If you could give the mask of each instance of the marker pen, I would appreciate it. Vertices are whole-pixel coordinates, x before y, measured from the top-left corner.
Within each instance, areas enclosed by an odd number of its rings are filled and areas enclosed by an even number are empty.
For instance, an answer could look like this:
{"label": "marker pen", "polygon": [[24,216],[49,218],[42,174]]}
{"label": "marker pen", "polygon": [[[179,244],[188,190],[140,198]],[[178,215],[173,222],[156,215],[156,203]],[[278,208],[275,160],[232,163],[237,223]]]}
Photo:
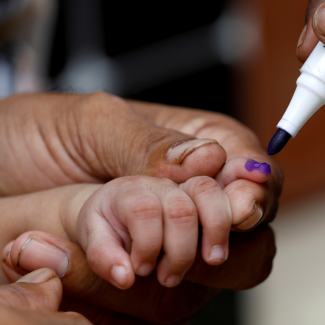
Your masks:
{"label": "marker pen", "polygon": [[291,137],[295,137],[298,132],[308,120],[321,106],[325,104],[325,46],[323,43],[319,42],[309,57],[300,70],[301,74],[297,81],[297,88],[285,113],[277,126],[278,129],[270,141],[268,148],[268,155],[274,155],[281,151]]}

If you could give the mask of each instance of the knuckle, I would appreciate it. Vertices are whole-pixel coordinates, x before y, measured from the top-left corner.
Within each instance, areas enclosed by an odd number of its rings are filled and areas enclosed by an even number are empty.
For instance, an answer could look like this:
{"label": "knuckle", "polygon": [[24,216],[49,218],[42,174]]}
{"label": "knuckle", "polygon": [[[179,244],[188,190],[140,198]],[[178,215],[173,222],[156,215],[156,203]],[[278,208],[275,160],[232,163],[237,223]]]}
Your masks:
{"label": "knuckle", "polygon": [[179,199],[170,204],[166,209],[166,217],[174,222],[176,222],[182,224],[192,224],[197,221],[197,218],[198,214],[194,204],[185,200]]}
{"label": "knuckle", "polygon": [[139,243],[135,243],[134,241],[132,249],[136,250],[137,252],[138,253],[143,256],[149,256],[153,254],[158,254],[161,248],[162,244],[161,240],[155,236],[156,237],[148,238],[143,238],[143,240]]}
{"label": "knuckle", "polygon": [[159,218],[162,214],[162,211],[160,203],[158,199],[152,196],[144,195],[139,198],[135,199],[132,203],[131,201],[127,208],[128,212],[128,216],[129,215],[138,220],[142,220],[155,219]]}
{"label": "knuckle", "polygon": [[212,194],[217,192],[220,188],[217,182],[213,179],[209,177],[205,176],[199,176],[201,177],[196,177],[190,180],[189,185],[190,187],[190,191],[194,194],[192,195],[196,196],[204,194]]}
{"label": "knuckle", "polygon": [[185,272],[190,268],[194,261],[195,257],[195,253],[193,252],[192,254],[186,253],[181,254],[173,255],[169,257],[169,264],[173,270],[183,270],[183,272]]}
{"label": "knuckle", "polygon": [[211,223],[210,223],[208,228],[209,232],[227,233],[230,231],[231,223],[231,219],[225,216],[220,219],[219,217],[218,221]]}
{"label": "knuckle", "polygon": [[3,305],[10,306],[14,307],[18,305],[23,306],[27,309],[34,310],[35,308],[24,292],[23,293],[24,290],[13,285],[7,285],[5,291],[0,293],[0,304]]}
{"label": "knuckle", "polygon": [[83,109],[92,114],[94,114],[94,110],[98,110],[102,113],[115,111],[120,113],[124,111],[131,111],[130,107],[127,104],[124,100],[116,96],[106,93],[102,91],[98,91],[85,95],[85,96],[82,102]]}
{"label": "knuckle", "polygon": [[103,244],[92,242],[91,241],[89,245],[87,248],[87,259],[90,267],[94,270],[95,270],[99,267],[100,263],[100,261],[107,261],[108,259],[107,251],[107,247]]}

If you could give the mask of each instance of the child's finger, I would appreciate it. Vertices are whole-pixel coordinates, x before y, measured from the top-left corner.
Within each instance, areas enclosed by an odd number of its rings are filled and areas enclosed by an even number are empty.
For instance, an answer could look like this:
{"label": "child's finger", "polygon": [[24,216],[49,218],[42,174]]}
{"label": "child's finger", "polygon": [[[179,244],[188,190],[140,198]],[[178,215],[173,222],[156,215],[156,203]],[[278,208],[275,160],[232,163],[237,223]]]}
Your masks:
{"label": "child's finger", "polygon": [[208,264],[215,265],[220,264],[226,260],[228,256],[228,242],[232,221],[232,214],[229,201],[227,196],[215,180],[209,177],[202,176],[193,178],[182,184],[180,186],[190,197],[192,199],[198,210],[200,222],[203,228],[202,249],[202,257]]}
{"label": "child's finger", "polygon": [[163,209],[164,235],[163,242],[163,250],[164,254],[157,267],[157,277],[159,282],[166,287],[173,287],[179,284],[185,273],[190,267],[194,261],[196,255],[198,236],[198,217],[197,210],[193,202],[185,192],[179,189],[178,185],[165,178],[163,187],[158,182],[156,187],[152,183],[152,188],[155,193],[160,198]]}
{"label": "child's finger", "polygon": [[128,289],[134,282],[135,278],[132,265],[128,254],[124,248],[124,244],[122,239],[102,215],[96,211],[92,210],[86,210],[82,209],[80,213],[77,225],[78,240],[86,253],[88,262],[91,268],[97,275],[110,282],[117,287],[121,289]]}
{"label": "child's finger", "polygon": [[[137,274],[143,276],[149,275],[153,270],[155,266],[157,258],[162,248],[163,237],[162,208],[161,203],[157,196],[147,187],[143,187],[139,185],[132,184],[132,188],[126,187],[125,190],[121,189],[115,199],[112,208],[114,212],[127,228],[132,240],[131,259],[134,271]],[[151,178],[147,177],[145,179],[149,180]]]}
{"label": "child's finger", "polygon": [[86,252],[89,263],[93,271],[119,288],[125,289],[130,287],[134,281],[134,273],[141,275],[149,275],[154,268],[156,260],[161,250],[163,237],[162,212],[161,202],[151,190],[148,184],[151,180],[160,181],[147,176],[135,177],[117,179],[106,184],[89,199],[81,210],[78,220],[78,240]]}
{"label": "child's finger", "polygon": [[234,229],[243,231],[251,229],[261,222],[265,214],[266,207],[270,206],[270,201],[273,198],[268,195],[269,192],[267,183],[261,184],[242,179],[239,179],[226,186],[224,190],[228,197],[230,202],[232,212],[233,220],[232,224]]}
{"label": "child's finger", "polygon": [[271,168],[269,164],[265,163],[258,162],[252,159],[248,159],[243,157],[235,158],[228,161],[223,167],[220,171],[215,178],[221,187],[224,188],[229,184],[238,179],[246,179],[255,182],[259,183],[263,183],[267,181],[271,173]]}
{"label": "child's finger", "polygon": [[92,270],[99,276],[121,289],[128,289],[134,282],[135,278],[129,254],[126,250],[130,244],[129,235],[124,227],[114,215],[112,207],[116,195],[125,182],[118,180],[114,180],[104,185],[88,199],[82,208],[79,214],[77,224],[77,235],[79,243],[86,253],[88,262]]}

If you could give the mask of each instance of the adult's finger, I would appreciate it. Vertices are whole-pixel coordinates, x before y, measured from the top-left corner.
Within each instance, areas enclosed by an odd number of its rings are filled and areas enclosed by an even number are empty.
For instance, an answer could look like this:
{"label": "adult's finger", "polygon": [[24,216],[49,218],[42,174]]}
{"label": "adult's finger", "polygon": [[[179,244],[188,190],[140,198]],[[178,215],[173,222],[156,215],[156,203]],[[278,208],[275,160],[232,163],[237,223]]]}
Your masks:
{"label": "adult's finger", "polygon": [[[69,267],[65,274],[61,279],[63,285],[64,295],[79,301],[95,306],[142,319],[155,323],[173,323],[194,315],[211,299],[217,290],[200,285],[187,282],[175,288],[165,288],[158,283],[155,273],[147,277],[137,277],[135,284],[126,291],[118,289],[106,281],[100,278],[93,273],[90,268],[83,250],[79,246],[64,239],[46,233],[33,231],[21,235],[13,244],[9,254],[12,264],[13,270],[19,273],[23,273],[32,269],[34,265],[46,265],[50,262],[53,267],[53,249],[49,252],[46,247],[42,246],[46,254],[39,254],[41,250],[37,250],[33,255],[33,246],[24,245],[31,238],[40,238],[50,246],[54,246],[68,257],[69,261]],[[103,317],[110,317],[103,312],[90,310],[85,307],[85,312],[81,309],[68,308],[64,310],[74,310],[79,311],[89,317],[97,317],[99,313],[104,314]],[[30,259],[21,261],[20,267],[16,267],[20,251],[23,247]],[[4,265],[3,258],[7,255],[8,251],[2,251],[2,265]],[[194,307],[192,301],[196,301]],[[54,260],[59,260],[56,256]],[[34,261],[29,260],[33,257]],[[58,261],[58,265],[62,264]]]}
{"label": "adult's finger", "polygon": [[194,136],[156,125],[135,112],[126,101],[114,96],[100,92],[92,94],[41,94],[12,96],[0,101],[0,143],[2,150],[0,165],[5,172],[1,174],[0,195],[9,195],[35,191],[73,183],[100,182],[123,176],[144,175],[168,178],[178,183],[183,182],[192,177],[203,175],[213,177],[226,160],[226,153],[215,139],[198,139]]}
{"label": "adult's finger", "polygon": [[302,62],[306,60],[319,41],[325,43],[325,0],[310,0],[306,12],[306,23],[303,29],[299,38],[296,51],[298,59]]}
{"label": "adult's finger", "polygon": [[[17,272],[33,271],[31,266],[35,265],[36,260],[38,265],[42,264],[45,268],[52,259],[53,254],[33,254],[33,246],[26,245],[24,249],[34,260],[31,264],[29,259],[24,261],[17,267],[18,256],[25,243],[32,237],[37,237],[60,250],[66,255],[69,261],[67,271],[61,279],[65,295],[104,308],[117,312],[130,315],[153,322],[162,317],[176,317],[176,311],[175,306],[182,306],[181,310],[186,309],[188,314],[193,309],[192,300],[195,296],[205,301],[205,290],[200,285],[238,290],[252,287],[264,281],[271,271],[273,257],[275,253],[273,233],[269,227],[262,225],[248,233],[232,233],[230,239],[230,254],[228,260],[220,266],[207,265],[199,252],[193,265],[185,275],[184,279],[195,283],[182,282],[179,286],[172,289],[162,287],[158,282],[154,273],[147,277],[137,277],[133,286],[126,291],[120,290],[97,276],[92,272],[82,249],[77,245],[62,238],[41,232],[29,232],[22,235],[16,240],[10,252],[11,262]],[[1,256],[5,256],[8,252],[3,252]],[[165,311],[160,314],[161,310]]]}
{"label": "adult's finger", "polygon": [[76,313],[57,313],[62,297],[62,286],[60,281],[56,274],[53,270],[46,268],[42,268],[28,274],[20,278],[16,283],[0,286],[0,325],[11,324],[65,324],[69,325],[78,324],[91,324],[84,317]]}

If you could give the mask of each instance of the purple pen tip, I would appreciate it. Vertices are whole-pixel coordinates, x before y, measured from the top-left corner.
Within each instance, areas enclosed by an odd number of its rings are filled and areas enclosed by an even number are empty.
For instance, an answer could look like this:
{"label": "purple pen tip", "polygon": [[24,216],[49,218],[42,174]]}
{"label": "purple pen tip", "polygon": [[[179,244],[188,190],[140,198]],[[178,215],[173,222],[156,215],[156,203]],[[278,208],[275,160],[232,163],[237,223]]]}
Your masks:
{"label": "purple pen tip", "polygon": [[287,132],[284,130],[279,128],[274,135],[271,140],[268,147],[268,155],[274,155],[280,152],[284,147],[287,143],[291,137],[291,135]]}

